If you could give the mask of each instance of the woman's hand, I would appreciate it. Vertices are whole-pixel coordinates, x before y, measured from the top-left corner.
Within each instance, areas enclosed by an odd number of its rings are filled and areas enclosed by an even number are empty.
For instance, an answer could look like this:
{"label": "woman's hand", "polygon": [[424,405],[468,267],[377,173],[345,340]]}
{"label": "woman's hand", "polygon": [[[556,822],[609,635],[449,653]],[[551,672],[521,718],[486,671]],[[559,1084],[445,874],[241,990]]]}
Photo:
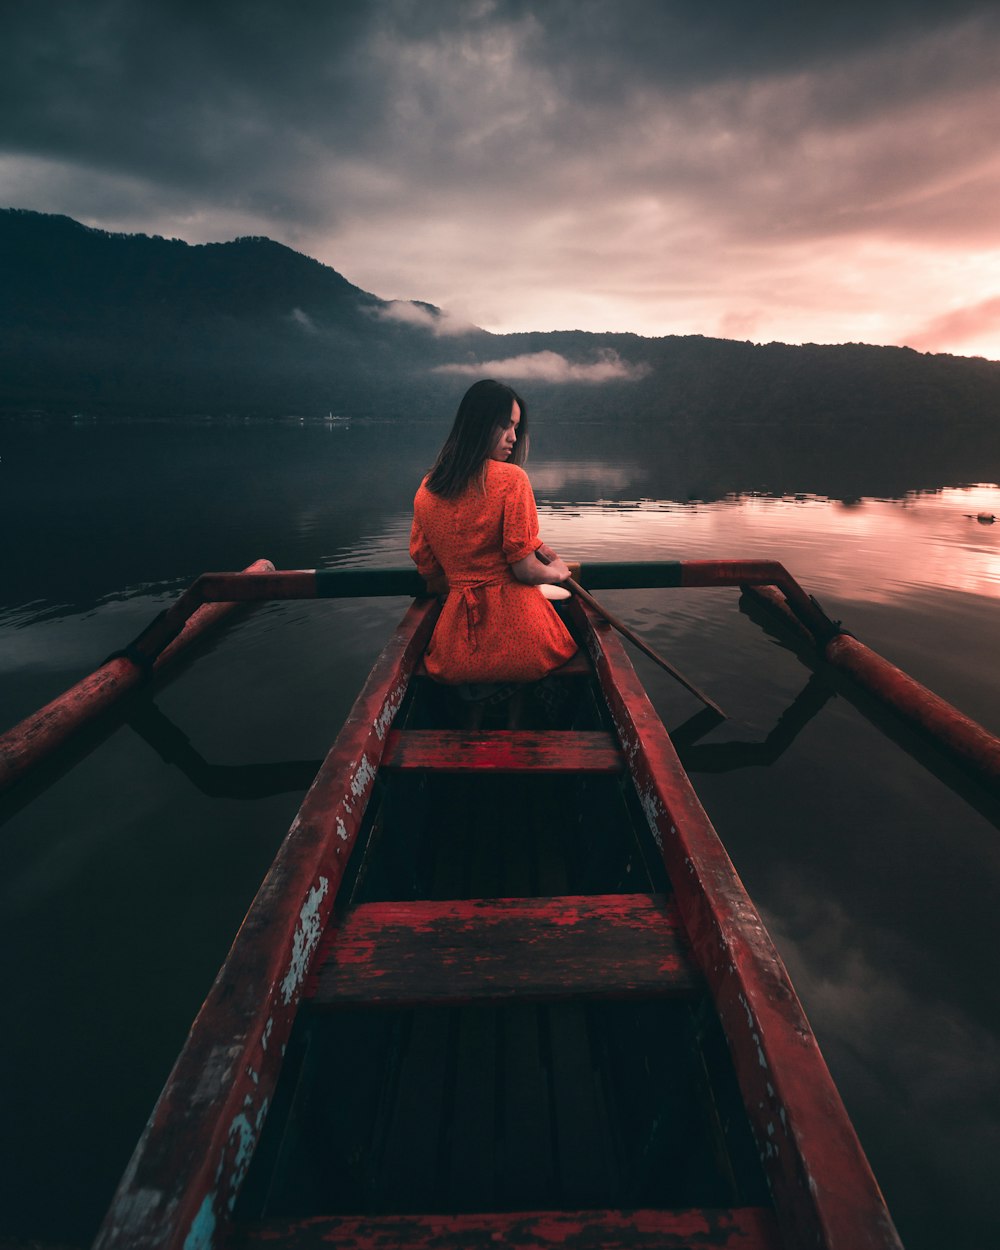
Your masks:
{"label": "woman's hand", "polygon": [[564,561],[543,544],[534,552],[510,565],[516,579],[530,585],[551,584],[560,584],[571,577],[571,571]]}
{"label": "woman's hand", "polygon": [[553,553],[553,558],[543,566],[547,575],[542,581],[551,584],[557,584],[567,581],[571,576],[571,571],[564,561]]}
{"label": "woman's hand", "polygon": [[542,542],[536,550],[535,554],[542,564],[546,565],[553,576],[550,584],[557,584],[565,581],[572,576],[572,571],[551,547]]}

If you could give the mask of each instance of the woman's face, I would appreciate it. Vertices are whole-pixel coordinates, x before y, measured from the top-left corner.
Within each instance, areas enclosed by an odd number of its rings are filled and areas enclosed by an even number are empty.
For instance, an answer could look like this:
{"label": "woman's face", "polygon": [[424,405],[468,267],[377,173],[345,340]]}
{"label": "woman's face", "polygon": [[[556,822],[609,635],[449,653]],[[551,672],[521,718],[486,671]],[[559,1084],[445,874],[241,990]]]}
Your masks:
{"label": "woman's face", "polygon": [[516,400],[512,406],[509,419],[497,432],[490,455],[490,459],[498,461],[506,461],[510,459],[516,442],[517,432],[521,417],[520,408]]}

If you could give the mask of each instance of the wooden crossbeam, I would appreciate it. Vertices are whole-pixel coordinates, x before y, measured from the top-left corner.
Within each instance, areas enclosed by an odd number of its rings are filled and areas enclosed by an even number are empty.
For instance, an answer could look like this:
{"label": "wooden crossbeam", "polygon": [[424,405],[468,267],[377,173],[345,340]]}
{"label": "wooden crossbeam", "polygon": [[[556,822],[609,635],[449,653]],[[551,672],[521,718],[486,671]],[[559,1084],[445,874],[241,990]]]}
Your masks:
{"label": "wooden crossbeam", "polygon": [[428,769],[450,772],[472,772],[487,771],[508,773],[557,772],[616,773],[624,768],[624,760],[612,735],[602,731],[543,731],[499,730],[483,731],[393,730],[388,736],[382,763],[383,767],[397,769]]}
{"label": "wooden crossbeam", "polygon": [[242,1228],[230,1244],[236,1250],[258,1250],[279,1246],[286,1250],[367,1250],[390,1246],[405,1250],[494,1250],[498,1247],[518,1246],[518,1250],[627,1250],[778,1250],[781,1245],[772,1215],[765,1208],[745,1207],[732,1209],[652,1210],[537,1211],[525,1213],[320,1217],[291,1221],[272,1221]]}
{"label": "wooden crossbeam", "polygon": [[[552,672],[549,676],[558,677],[576,677],[591,676],[593,672],[592,665],[586,651],[580,649],[570,659]],[[420,678],[429,678],[423,657],[414,670],[414,676]]]}
{"label": "wooden crossbeam", "polygon": [[437,1005],[490,1001],[693,996],[703,987],[700,974],[694,969],[674,907],[664,896],[640,894],[548,898],[372,903],[353,908],[323,937],[314,972],[304,986],[304,996],[317,1006],[372,1005],[390,1006]]}

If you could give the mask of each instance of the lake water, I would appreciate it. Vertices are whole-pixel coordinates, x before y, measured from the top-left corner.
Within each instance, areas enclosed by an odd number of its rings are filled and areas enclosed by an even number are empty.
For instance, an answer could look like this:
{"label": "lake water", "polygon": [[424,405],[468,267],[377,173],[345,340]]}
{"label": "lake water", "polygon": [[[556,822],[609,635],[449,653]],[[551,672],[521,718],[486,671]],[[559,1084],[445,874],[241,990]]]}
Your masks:
{"label": "lake water", "polygon": [[[0,1234],[85,1245],[92,1236],[187,1030],[309,782],[403,604],[400,600],[268,604],[243,617],[35,787],[14,791],[0,837],[0,919],[6,1025],[0,1045]],[[1000,932],[1000,848],[995,811],[969,801],[900,748],[740,611],[735,591],[606,592],[605,602],[725,707],[732,718],[686,752],[696,788],[781,951],[907,1246],[985,1248],[1000,1242],[1000,998],[994,958]],[[283,569],[405,563],[411,496],[447,425],[278,422],[76,422],[12,422],[0,429],[0,493],[4,540],[0,635],[0,729],[36,709],[126,643],[200,571],[240,568],[263,556]],[[743,430],[739,442],[669,439],[644,430],[538,422],[529,466],[546,539],[568,559],[777,558],[857,636],[996,733],[1000,733],[1000,526],[976,519],[1000,512],[1000,450],[956,446],[870,456],[864,448],[801,448],[792,459]],[[698,709],[692,698],[639,656],[635,662],[670,730]],[[794,702],[802,725],[780,752],[773,730]]]}

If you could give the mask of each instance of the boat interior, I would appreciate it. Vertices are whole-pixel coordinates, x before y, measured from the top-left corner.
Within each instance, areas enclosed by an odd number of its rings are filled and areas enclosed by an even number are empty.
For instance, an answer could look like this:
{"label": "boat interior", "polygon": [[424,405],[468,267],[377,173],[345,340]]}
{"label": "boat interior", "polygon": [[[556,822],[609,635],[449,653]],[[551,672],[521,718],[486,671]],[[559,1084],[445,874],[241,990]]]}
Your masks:
{"label": "boat interior", "polygon": [[[334,975],[321,970],[307,981],[275,1096],[235,1213],[239,1223],[328,1215],[636,1208],[732,1208],[769,1205],[768,1192],[721,1028],[710,998],[675,931],[680,970],[664,975],[655,936],[644,958],[635,944],[651,907],[661,922],[675,924],[669,881],[586,654],[582,651],[563,671],[530,688],[518,712],[518,730],[561,742],[559,769],[506,772],[479,766],[458,770],[389,748],[324,941],[343,953]],[[454,692],[417,674],[393,723],[406,737],[460,736],[470,712]],[[501,737],[508,732],[509,702],[485,710],[482,729]],[[364,926],[369,913],[378,920],[378,952]],[[587,759],[572,754],[581,740],[594,747]],[[615,947],[614,932],[625,934],[624,954]],[[440,904],[453,904],[450,925]]]}

